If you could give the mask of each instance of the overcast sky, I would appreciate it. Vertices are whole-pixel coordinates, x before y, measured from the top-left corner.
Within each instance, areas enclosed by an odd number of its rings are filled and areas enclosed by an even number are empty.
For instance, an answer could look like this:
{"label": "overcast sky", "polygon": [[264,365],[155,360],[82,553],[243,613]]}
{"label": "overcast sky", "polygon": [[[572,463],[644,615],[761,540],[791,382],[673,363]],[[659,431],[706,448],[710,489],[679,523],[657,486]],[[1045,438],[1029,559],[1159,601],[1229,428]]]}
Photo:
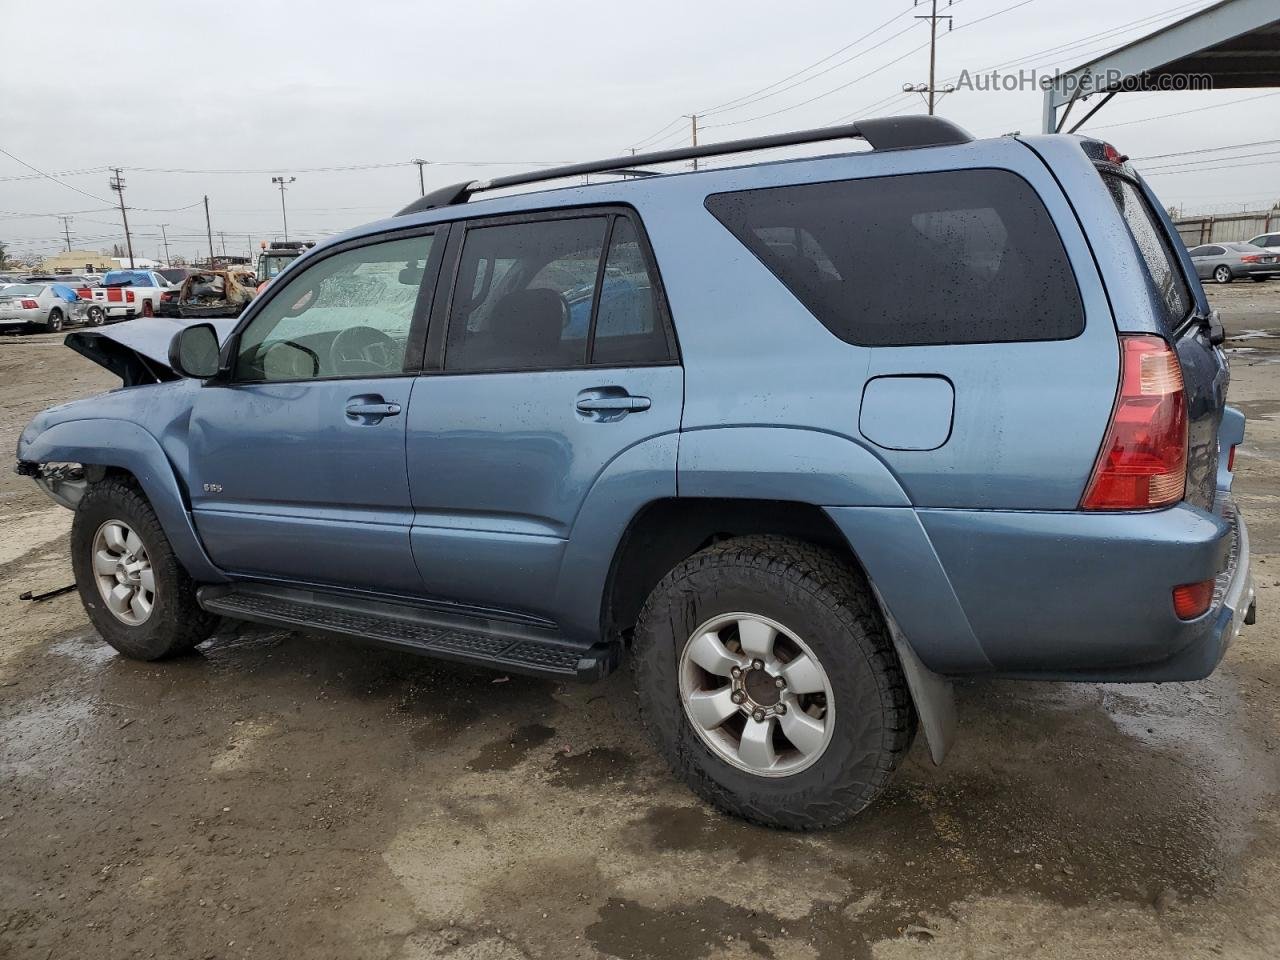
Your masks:
{"label": "overcast sky", "polygon": [[[202,195],[209,195],[216,246],[223,231],[229,254],[281,234],[280,195],[270,182],[273,172],[297,177],[288,194],[290,238],[315,238],[388,214],[418,195],[416,158],[428,159],[427,187],[526,168],[531,162],[566,162],[618,154],[637,144],[660,147],[688,142],[688,113],[703,112],[703,141],[819,126],[861,116],[924,111],[918,95],[901,95],[902,84],[928,78],[927,23],[912,19],[911,0],[799,0],[786,4],[748,0],[647,0],[641,4],[585,0],[410,2],[391,0],[224,3],[187,14],[184,4],[131,0],[126,4],[5,2],[5,22],[29,25],[32,42],[5,41],[0,148],[62,181],[55,184],[0,153],[0,237],[15,255],[61,249],[61,213],[70,213],[73,246],[97,250],[123,238],[105,167],[123,166],[137,255],[156,257],[165,222],[173,253],[191,256],[205,247]],[[939,81],[1023,58],[1022,66],[1069,67],[1208,5],[1210,0],[955,0],[953,32],[942,32],[938,47]],[[1280,139],[1279,91],[1227,90],[1204,93],[1127,94],[1115,98],[1087,127],[1134,157]],[[1280,201],[1280,156],[1274,148],[1241,148],[1219,168],[1202,156],[1150,163],[1197,162],[1151,176],[1166,204],[1217,211]],[[959,91],[943,99],[938,111],[981,136],[1039,129],[1041,94]],[[318,167],[388,165],[326,172]],[[1183,116],[1136,121],[1206,107]]]}

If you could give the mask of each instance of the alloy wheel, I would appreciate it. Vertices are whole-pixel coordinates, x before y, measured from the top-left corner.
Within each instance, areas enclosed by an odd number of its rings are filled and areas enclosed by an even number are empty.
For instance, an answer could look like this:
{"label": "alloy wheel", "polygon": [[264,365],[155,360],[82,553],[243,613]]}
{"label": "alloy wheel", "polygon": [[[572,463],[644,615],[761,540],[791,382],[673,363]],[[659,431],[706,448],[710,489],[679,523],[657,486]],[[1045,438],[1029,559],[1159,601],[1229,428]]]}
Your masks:
{"label": "alloy wheel", "polygon": [[717,616],[698,627],[685,644],[679,663],[679,689],[685,713],[696,734],[719,758],[737,768],[759,776],[780,777],[795,774],[817,762],[829,744],[834,727],[834,700],[830,680],[812,649],[793,632],[777,622],[758,614],[737,612]]}
{"label": "alloy wheel", "polygon": [[130,626],[141,626],[151,615],[157,597],[154,574],[144,542],[129,525],[120,520],[109,520],[99,528],[93,540],[93,570],[100,594],[108,610],[120,621]]}

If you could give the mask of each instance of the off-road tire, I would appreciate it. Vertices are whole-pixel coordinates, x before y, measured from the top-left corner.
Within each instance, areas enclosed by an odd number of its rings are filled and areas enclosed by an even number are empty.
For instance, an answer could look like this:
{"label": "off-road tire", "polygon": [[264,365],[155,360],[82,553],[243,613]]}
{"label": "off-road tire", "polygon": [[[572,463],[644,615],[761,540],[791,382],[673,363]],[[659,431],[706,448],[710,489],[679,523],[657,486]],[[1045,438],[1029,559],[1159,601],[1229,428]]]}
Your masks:
{"label": "off-road tire", "polygon": [[62,311],[55,307],[50,313],[45,324],[45,328],[47,332],[55,333],[60,331],[63,327],[64,317]]}
{"label": "off-road tire", "polygon": [[[100,482],[89,485],[75,512],[71,535],[72,565],[81,600],[91,622],[105,641],[128,658],[150,661],[186,654],[211,635],[220,618],[200,608],[196,598],[196,585],[177,559],[155,513],[141,489],[132,480],[111,475]],[[93,541],[98,530],[110,520],[122,521],[142,539],[156,580],[155,604],[149,617],[141,625],[131,626],[117,619],[105,605],[93,571]]]}
{"label": "off-road tire", "polygon": [[[642,721],[662,756],[696,793],[721,810],[759,824],[797,830],[832,828],[860,812],[881,794],[913,741],[917,720],[899,660],[871,592],[862,577],[834,552],[806,542],[775,536],[733,538],[703,550],[677,565],[657,584],[644,605],[636,628],[632,661]],[[744,610],[771,618],[804,638],[827,672],[834,693],[835,729],[820,759],[791,776],[765,777],[735,768],[709,750],[689,723],[681,703],[677,670],[681,649],[696,628],[717,615]]]}

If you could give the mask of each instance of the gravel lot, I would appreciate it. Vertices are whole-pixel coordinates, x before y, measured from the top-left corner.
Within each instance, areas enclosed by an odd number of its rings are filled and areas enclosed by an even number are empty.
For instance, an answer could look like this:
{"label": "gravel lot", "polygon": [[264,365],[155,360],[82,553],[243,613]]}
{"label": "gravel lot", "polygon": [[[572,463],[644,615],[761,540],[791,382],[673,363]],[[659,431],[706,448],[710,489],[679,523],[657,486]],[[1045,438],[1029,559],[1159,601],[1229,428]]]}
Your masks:
{"label": "gravel lot", "polygon": [[[885,800],[842,831],[806,837],[757,829],[709,812],[672,780],[639,735],[627,672],[594,686],[570,686],[474,671],[353,645],[247,627],[228,627],[192,657],[159,666],[124,661],[92,634],[74,593],[33,605],[17,596],[71,583],[65,540],[70,516],[5,468],[0,486],[0,958],[170,958],[650,958],[1278,957],[1280,948],[1280,525],[1280,283],[1235,285],[1211,291],[1234,337],[1232,400],[1250,415],[1248,438],[1237,459],[1237,492],[1253,530],[1260,622],[1243,633],[1217,674],[1202,683],[1118,686],[975,682],[961,687],[959,744],[942,769],[930,765],[921,737]],[[0,336],[0,446],[8,452],[25,421],[44,406],[113,386],[114,378],[61,346],[59,336]]]}

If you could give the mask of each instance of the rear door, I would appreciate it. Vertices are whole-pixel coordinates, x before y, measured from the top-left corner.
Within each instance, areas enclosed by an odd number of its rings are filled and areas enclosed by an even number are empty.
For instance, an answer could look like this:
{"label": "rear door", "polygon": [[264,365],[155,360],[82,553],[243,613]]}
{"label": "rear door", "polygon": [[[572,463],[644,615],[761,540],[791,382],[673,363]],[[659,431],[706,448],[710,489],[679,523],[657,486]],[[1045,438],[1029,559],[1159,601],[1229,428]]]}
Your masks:
{"label": "rear door", "polygon": [[[477,221],[454,227],[429,334],[426,370],[414,385],[407,426],[408,471],[414,516],[412,548],[427,594],[440,599],[555,619],[554,601],[563,550],[586,496],[616,457],[651,438],[678,431],[683,401],[683,380],[665,300],[638,217],[625,208],[552,212]],[[671,444],[669,461],[652,467],[669,475],[672,494],[675,486],[675,444]]]}

